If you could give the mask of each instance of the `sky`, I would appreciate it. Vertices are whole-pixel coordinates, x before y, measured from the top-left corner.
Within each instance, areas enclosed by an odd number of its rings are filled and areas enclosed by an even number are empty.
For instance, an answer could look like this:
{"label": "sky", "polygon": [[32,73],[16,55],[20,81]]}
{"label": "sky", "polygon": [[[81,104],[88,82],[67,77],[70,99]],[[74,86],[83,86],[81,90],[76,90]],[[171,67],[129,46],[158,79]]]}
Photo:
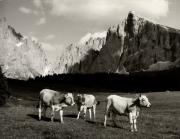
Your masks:
{"label": "sky", "polygon": [[26,36],[31,36],[35,39],[42,43],[42,47],[48,52],[49,52],[49,56],[54,57],[63,50],[62,49],[70,44],[78,41],[84,36],[89,33],[102,32],[106,30],[113,25],[117,25],[123,19],[127,17],[129,11],[135,11],[136,14],[154,21],[154,22],[169,26],[175,28],[180,29],[180,19],[179,15],[180,11],[180,0],[0,0],[0,18],[6,17],[8,24],[15,28],[16,31]]}

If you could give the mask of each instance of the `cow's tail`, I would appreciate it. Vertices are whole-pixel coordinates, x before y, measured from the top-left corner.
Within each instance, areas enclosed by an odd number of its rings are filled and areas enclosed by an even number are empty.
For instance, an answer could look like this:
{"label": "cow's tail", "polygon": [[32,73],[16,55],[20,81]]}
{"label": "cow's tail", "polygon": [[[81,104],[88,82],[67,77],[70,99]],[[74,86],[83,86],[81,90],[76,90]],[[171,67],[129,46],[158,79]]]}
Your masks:
{"label": "cow's tail", "polygon": [[95,103],[96,105],[100,105],[100,101],[95,100]]}
{"label": "cow's tail", "polygon": [[38,102],[36,106],[36,108],[41,108],[42,104],[41,97],[42,92],[43,94],[43,90],[42,90],[39,95],[39,99]]}
{"label": "cow's tail", "polygon": [[112,102],[110,101],[112,100],[107,98],[107,102],[106,106],[105,115],[108,115],[106,116],[110,117],[110,112],[109,108],[110,108]]}
{"label": "cow's tail", "polygon": [[41,106],[41,100],[39,95],[39,99],[38,102],[36,106],[36,108],[40,108]]}

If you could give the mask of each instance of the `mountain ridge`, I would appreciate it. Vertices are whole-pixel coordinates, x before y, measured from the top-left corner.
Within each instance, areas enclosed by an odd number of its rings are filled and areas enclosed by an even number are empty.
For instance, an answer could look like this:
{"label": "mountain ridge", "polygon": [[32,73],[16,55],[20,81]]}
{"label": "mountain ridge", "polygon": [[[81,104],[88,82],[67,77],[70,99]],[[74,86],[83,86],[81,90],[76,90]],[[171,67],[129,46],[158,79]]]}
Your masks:
{"label": "mountain ridge", "polygon": [[[91,52],[89,55],[85,55],[82,59],[79,59],[79,62],[77,61],[66,66],[64,72],[60,72],[62,73],[110,73],[127,74],[135,72],[144,71],[148,71],[165,70],[178,67],[180,66],[180,54],[179,56],[180,49],[179,44],[180,46],[180,34],[179,30],[173,29],[173,28],[158,24],[151,21],[138,16],[133,12],[129,12],[128,17],[120,22],[117,26],[110,27],[107,32],[107,35],[105,39],[105,43],[102,46],[102,48],[97,50],[94,55]],[[72,59],[76,57],[72,53],[70,61],[74,61]],[[75,53],[81,53],[80,51]],[[82,69],[87,69],[85,70],[82,71]],[[70,51],[66,53],[71,53]],[[60,66],[59,69],[63,67]],[[58,61],[61,63],[61,60]]]}
{"label": "mountain ridge", "polygon": [[42,48],[41,47],[40,43],[34,40],[30,37],[24,37],[21,33],[17,33],[14,28],[7,24],[6,18],[2,18],[0,22],[0,65],[2,66],[2,70],[7,78],[10,78],[23,80],[27,80],[30,78],[34,78],[37,76],[43,76],[47,74],[44,71],[44,70],[48,63],[47,58]]}
{"label": "mountain ridge", "polygon": [[[7,24],[5,20],[0,22],[0,43],[1,47],[0,64],[3,65],[2,69],[5,74],[5,76],[9,78],[22,79],[26,80],[30,78],[34,78],[38,76],[43,76],[57,74],[72,74],[76,73],[81,74],[108,73],[127,74],[137,72],[170,70],[171,69],[180,67],[180,30],[162,25],[136,15],[134,12],[129,12],[127,18],[121,21],[118,25],[109,27],[106,31],[92,33],[88,33],[76,43],[69,45],[53,63],[48,63],[48,59],[41,47],[41,44],[29,37],[24,37],[21,33],[17,33],[14,28]],[[36,62],[34,62],[34,58],[36,58]]]}

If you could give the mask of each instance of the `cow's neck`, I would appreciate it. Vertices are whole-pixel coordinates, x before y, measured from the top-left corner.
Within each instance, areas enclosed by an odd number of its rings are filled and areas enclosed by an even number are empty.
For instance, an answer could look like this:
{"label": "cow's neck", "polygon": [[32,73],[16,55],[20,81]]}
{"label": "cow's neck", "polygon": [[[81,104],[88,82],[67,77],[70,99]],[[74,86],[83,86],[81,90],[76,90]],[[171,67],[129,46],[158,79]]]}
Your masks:
{"label": "cow's neck", "polygon": [[140,101],[138,97],[137,100],[136,98],[131,106],[135,106],[139,108],[140,110],[141,108]]}

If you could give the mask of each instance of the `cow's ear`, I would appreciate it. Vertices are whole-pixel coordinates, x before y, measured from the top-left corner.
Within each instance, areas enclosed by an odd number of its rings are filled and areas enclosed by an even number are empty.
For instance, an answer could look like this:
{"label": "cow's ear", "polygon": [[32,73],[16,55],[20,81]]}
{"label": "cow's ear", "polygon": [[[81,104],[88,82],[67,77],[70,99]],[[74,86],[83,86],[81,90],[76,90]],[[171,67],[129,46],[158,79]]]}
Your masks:
{"label": "cow's ear", "polygon": [[140,93],[139,97],[141,97],[143,95]]}
{"label": "cow's ear", "polygon": [[65,94],[65,98],[69,97],[68,96],[68,94]]}

